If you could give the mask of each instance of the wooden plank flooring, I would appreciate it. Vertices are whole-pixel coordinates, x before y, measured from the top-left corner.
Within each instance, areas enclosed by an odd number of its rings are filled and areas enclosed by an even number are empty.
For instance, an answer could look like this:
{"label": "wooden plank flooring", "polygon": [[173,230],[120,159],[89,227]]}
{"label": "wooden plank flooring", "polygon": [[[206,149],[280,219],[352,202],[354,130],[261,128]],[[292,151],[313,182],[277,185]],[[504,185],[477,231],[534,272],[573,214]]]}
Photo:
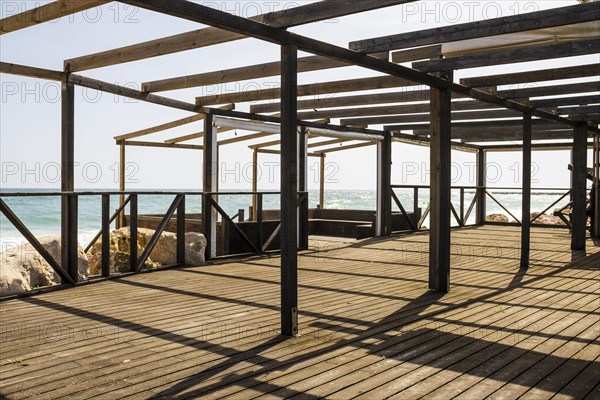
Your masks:
{"label": "wooden plank flooring", "polygon": [[520,231],[512,227],[485,226],[452,231],[451,293],[444,295],[427,291],[428,233],[358,241],[329,238],[313,238],[310,250],[302,253],[299,273],[300,337],[287,340],[279,338],[279,258],[267,257],[139,275],[0,303],[0,397],[12,399],[98,398],[102,399],[137,398],[278,399],[282,398],[441,399],[598,399],[600,390],[600,246],[588,239],[588,252],[571,252],[568,230],[533,228],[531,266],[527,271],[518,271]]}

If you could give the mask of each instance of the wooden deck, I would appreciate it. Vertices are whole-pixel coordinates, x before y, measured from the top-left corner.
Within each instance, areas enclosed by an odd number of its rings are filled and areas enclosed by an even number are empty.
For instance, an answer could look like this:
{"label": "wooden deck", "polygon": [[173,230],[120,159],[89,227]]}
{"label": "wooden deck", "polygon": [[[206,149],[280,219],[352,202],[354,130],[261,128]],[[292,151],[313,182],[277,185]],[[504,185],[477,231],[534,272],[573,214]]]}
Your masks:
{"label": "wooden deck", "polygon": [[148,398],[199,397],[211,399],[236,398],[348,398],[509,399],[567,399],[600,398],[600,247],[588,240],[588,254],[570,252],[568,231],[533,228],[531,266],[527,271],[518,271],[519,231],[513,227],[487,227],[453,230],[452,290],[446,296],[427,291],[427,233],[358,242],[319,238],[311,242],[312,250],[303,253],[299,264],[301,337],[282,341],[278,335],[279,259],[259,258],[244,261],[146,274],[0,303],[1,345],[0,393],[7,398]]}

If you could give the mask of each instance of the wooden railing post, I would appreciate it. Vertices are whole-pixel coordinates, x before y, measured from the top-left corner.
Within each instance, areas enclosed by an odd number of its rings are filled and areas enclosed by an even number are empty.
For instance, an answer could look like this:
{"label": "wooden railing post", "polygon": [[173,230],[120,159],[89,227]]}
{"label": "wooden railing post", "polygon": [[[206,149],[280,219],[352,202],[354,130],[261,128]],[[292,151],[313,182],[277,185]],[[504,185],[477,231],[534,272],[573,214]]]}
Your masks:
{"label": "wooden railing post", "polygon": [[383,140],[377,143],[377,204],[375,226],[375,236],[386,236],[391,234],[391,218],[392,210],[391,203],[392,199],[391,188],[391,132],[385,131]]}
{"label": "wooden railing post", "polygon": [[476,162],[477,170],[477,174],[476,178],[477,182],[476,197],[477,195],[476,218],[476,225],[484,225],[486,221],[486,161],[486,153],[484,149],[479,149],[477,155]]}
{"label": "wooden railing post", "polygon": [[101,245],[101,272],[103,277],[110,277],[110,194],[102,194],[102,214]]}
{"label": "wooden railing post", "polygon": [[177,264],[181,265],[185,265],[185,249],[186,217],[186,213],[185,209],[186,205],[185,198],[185,194],[179,194],[180,200],[177,209]]}
{"label": "wooden railing post", "polygon": [[218,216],[211,203],[213,196],[208,194],[214,192],[217,187],[218,170],[217,153],[217,143],[216,130],[213,124],[213,114],[207,113],[204,120],[204,145],[203,154],[204,158],[203,163],[203,195],[202,210],[203,232],[207,241],[207,245],[204,259],[209,260],[217,255],[217,233],[216,229]]}
{"label": "wooden railing post", "polygon": [[129,220],[130,240],[130,272],[136,272],[138,256],[138,242],[137,238],[138,228],[138,195],[134,193],[130,195],[130,200],[129,204],[130,210]]}

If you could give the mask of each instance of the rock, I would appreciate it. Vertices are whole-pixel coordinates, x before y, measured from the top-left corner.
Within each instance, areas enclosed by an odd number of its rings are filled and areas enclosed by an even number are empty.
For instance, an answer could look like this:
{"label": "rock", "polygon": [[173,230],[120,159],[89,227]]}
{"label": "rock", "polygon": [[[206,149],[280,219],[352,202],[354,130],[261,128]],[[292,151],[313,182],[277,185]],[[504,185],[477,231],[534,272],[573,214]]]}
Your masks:
{"label": "rock", "polygon": [[[557,216],[555,216],[551,214],[543,214],[534,221],[534,223],[540,224],[555,225],[560,225],[565,226],[566,224]],[[536,217],[540,213],[534,212],[530,214],[532,219]]]}
{"label": "rock", "polygon": [[[40,287],[49,286],[61,283],[60,277],[33,247],[28,243],[24,243],[7,250],[0,254],[0,268],[2,277],[0,280],[0,294],[5,295],[19,293]],[[48,236],[38,238],[39,242],[48,252],[52,257],[60,263],[61,257],[61,242],[59,237]],[[80,280],[87,279],[89,272],[89,265],[87,257],[82,248],[78,245],[78,267]]]}
{"label": "rock", "polygon": [[502,214],[491,214],[486,217],[486,221],[495,222],[504,222],[508,223],[509,221],[508,217]]}
{"label": "rock", "polygon": [[[130,233],[129,226],[111,232],[110,237],[110,259],[111,271],[116,272],[129,272]],[[177,239],[175,233],[167,232],[163,232],[145,264],[144,269],[150,269],[162,266],[173,265],[177,263]],[[204,250],[206,246],[206,240],[203,234],[190,232],[186,234],[185,238],[186,244],[186,257],[185,261],[187,266],[195,266],[204,264]],[[88,251],[88,255],[90,262],[90,273],[94,275],[101,273],[101,239]],[[155,231],[150,229],[142,228],[138,228],[138,256],[141,255],[144,249],[150,241]]]}

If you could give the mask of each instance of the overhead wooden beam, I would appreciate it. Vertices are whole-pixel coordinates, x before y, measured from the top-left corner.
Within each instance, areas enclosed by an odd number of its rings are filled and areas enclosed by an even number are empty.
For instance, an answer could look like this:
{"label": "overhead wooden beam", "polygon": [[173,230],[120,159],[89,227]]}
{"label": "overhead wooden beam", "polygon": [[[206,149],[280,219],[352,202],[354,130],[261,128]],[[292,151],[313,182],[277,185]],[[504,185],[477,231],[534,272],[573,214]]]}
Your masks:
{"label": "overhead wooden beam", "polygon": [[[70,65],[73,72],[102,67],[139,60],[243,39],[248,36],[241,34],[210,27],[119,48],[66,60],[65,63]],[[353,0],[325,0],[288,9],[268,13],[249,18],[254,21],[269,25],[276,28],[286,28],[363,12],[366,11],[410,2],[415,0],[371,0],[358,2]]]}
{"label": "overhead wooden beam", "polygon": [[[380,104],[425,101],[429,101],[429,90],[414,90],[406,91],[402,90],[397,92],[337,97],[331,97],[315,99],[299,100],[298,105],[299,110],[327,108],[334,108],[352,106],[363,106]],[[587,82],[559,85],[530,87],[518,89],[501,90],[497,92],[498,96],[509,99],[572,94],[579,93],[598,91],[600,90],[600,81]],[[280,109],[280,103],[276,102],[250,105],[250,113],[258,113],[275,112]],[[459,93],[453,93],[452,98],[463,98],[467,97]],[[598,74],[596,65],[593,65],[595,74]]]}
{"label": "overhead wooden beam", "polygon": [[[381,77],[375,77],[336,81],[302,85],[298,86],[298,96],[320,96],[325,94],[357,91],[379,89],[390,88],[414,85],[414,82],[394,77],[385,76]],[[228,93],[198,97],[196,99],[196,104],[201,105],[206,105],[230,103],[236,103],[265,100],[271,100],[279,98],[281,93],[281,88],[269,88],[242,92]]]}
{"label": "overhead wooden beam", "polygon": [[[273,62],[255,65],[204,73],[178,77],[148,82],[142,84],[142,91],[149,92],[156,92],[180,89],[233,82],[274,76],[278,76],[281,67],[280,62]],[[310,56],[298,59],[298,72],[304,72],[322,70],[348,66],[348,63],[319,56]],[[387,59],[388,53],[377,55],[377,56]]]}
{"label": "overhead wooden beam", "polygon": [[541,11],[466,23],[453,25],[374,38],[351,42],[349,48],[356,51],[364,53],[402,49],[486,37],[573,24],[585,22],[596,21],[600,19],[600,5],[592,3],[569,6]]}
{"label": "overhead wooden beam", "polygon": [[3,73],[21,76],[44,79],[58,81],[62,81],[65,74],[61,71],[50,70],[46,69],[28,66],[4,62],[0,62],[0,73]]}
{"label": "overhead wooden beam", "polygon": [[[462,131],[453,132],[452,139],[459,139],[465,142],[475,142],[477,143],[503,141],[521,141],[524,139],[522,132],[516,129],[514,130],[504,132],[498,131],[482,133],[480,132],[460,132]],[[532,130],[532,140],[551,140],[572,139],[572,129],[554,130],[550,129]]]}
{"label": "overhead wooden beam", "polygon": [[269,136],[275,135],[277,133],[264,132],[260,132],[258,133],[245,135],[226,139],[219,141],[219,146],[231,144],[249,140],[252,140]]}
{"label": "overhead wooden beam", "polygon": [[596,76],[600,75],[597,64],[588,64],[566,67],[531,71],[474,77],[460,79],[460,84],[470,87],[484,87],[505,85],[523,83],[527,83],[556,80]]}
{"label": "overhead wooden beam", "polygon": [[[505,128],[509,128],[520,127],[523,122],[519,120],[492,120],[488,121],[479,121],[457,122],[452,122],[452,128],[459,129],[476,129]],[[392,125],[384,127],[384,130],[414,130],[418,131],[420,130],[425,131],[430,129],[430,124],[407,124],[395,126]],[[568,128],[568,126],[564,126],[555,122],[538,119],[532,121],[532,127],[548,127],[550,128],[555,127],[558,129],[563,128]]]}
{"label": "overhead wooden beam", "polygon": [[159,142],[139,141],[134,141],[128,140],[122,142],[127,146],[147,147],[166,148],[183,149],[198,150],[203,150],[203,146],[199,145],[177,144]]}
{"label": "overhead wooden beam", "polygon": [[533,116],[565,123],[574,127],[577,123],[557,115],[516,102],[501,98],[494,94],[470,88],[396,64],[370,56],[357,53],[348,49],[282,30],[204,6],[183,0],[173,0],[166,3],[160,0],[121,0],[129,4],[137,5],[143,8],[200,23],[206,24],[280,45],[294,44],[301,50],[350,63],[399,78],[430,86],[437,89],[448,89],[485,102],[500,105],[506,108],[529,113]]}
{"label": "overhead wooden beam", "polygon": [[[131,139],[167,130],[176,127],[200,121],[204,119],[204,113],[200,113],[195,115],[172,121],[144,129],[124,134],[118,135],[113,138],[118,141]],[[233,110],[234,108],[234,104],[231,104],[220,107],[220,109]],[[168,141],[165,142],[169,143]]]}
{"label": "overhead wooden beam", "polygon": [[442,57],[442,45],[432,45],[434,46],[421,47],[405,50],[394,52],[393,51],[391,60],[395,63],[399,63]]}
{"label": "overhead wooden beam", "polygon": [[563,43],[544,45],[532,46],[501,51],[487,52],[456,57],[416,62],[412,64],[414,69],[425,72],[431,72],[472,68],[494,65],[512,64],[516,63],[569,57],[600,53],[600,39],[593,39],[589,40],[579,40]]}
{"label": "overhead wooden beam", "polygon": [[22,29],[69,15],[108,3],[112,0],[58,0],[49,3],[0,20],[0,35]]}
{"label": "overhead wooden beam", "polygon": [[142,92],[137,90],[98,80],[74,74],[69,74],[68,79],[69,83],[121,96],[178,109],[193,112],[198,112],[202,111],[202,107],[189,103],[169,98]]}
{"label": "overhead wooden beam", "polygon": [[355,149],[365,147],[376,145],[379,142],[363,142],[365,143],[360,143],[342,146],[338,146],[320,150],[314,152],[317,154],[327,154],[351,149]]}

